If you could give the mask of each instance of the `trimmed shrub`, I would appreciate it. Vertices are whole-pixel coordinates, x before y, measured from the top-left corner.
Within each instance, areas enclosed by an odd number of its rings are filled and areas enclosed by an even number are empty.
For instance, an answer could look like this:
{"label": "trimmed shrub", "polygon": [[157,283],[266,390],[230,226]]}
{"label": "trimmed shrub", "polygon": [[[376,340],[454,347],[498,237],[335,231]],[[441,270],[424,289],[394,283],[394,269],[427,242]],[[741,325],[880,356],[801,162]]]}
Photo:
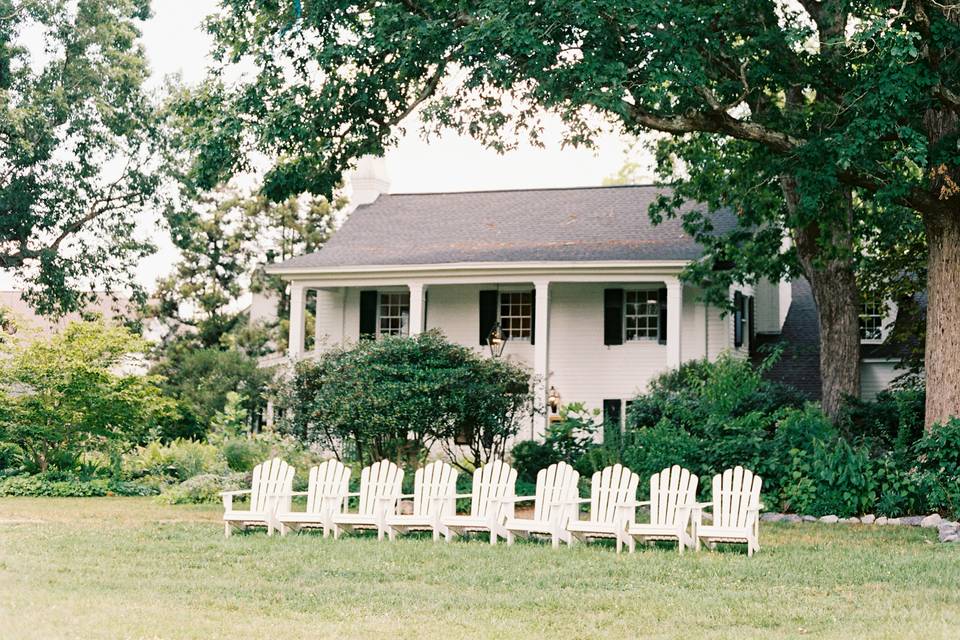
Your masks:
{"label": "trimmed shrub", "polygon": [[193,504],[216,503],[221,501],[220,492],[238,490],[249,485],[249,479],[246,473],[232,473],[227,475],[207,474],[197,475],[176,485],[168,486],[156,499],[163,504]]}
{"label": "trimmed shrub", "polygon": [[189,440],[177,439],[165,445],[155,441],[125,456],[123,465],[125,476],[132,478],[151,476],[172,481],[181,481],[200,474],[225,474],[228,470],[227,464],[219,449],[212,445]]}
{"label": "trimmed shrub", "polygon": [[31,476],[14,476],[0,481],[0,496],[41,497],[97,497],[113,495],[124,496],[138,496],[155,495],[156,491],[148,487],[135,483],[109,480],[105,479],[83,480],[77,479],[49,479],[40,474]]}

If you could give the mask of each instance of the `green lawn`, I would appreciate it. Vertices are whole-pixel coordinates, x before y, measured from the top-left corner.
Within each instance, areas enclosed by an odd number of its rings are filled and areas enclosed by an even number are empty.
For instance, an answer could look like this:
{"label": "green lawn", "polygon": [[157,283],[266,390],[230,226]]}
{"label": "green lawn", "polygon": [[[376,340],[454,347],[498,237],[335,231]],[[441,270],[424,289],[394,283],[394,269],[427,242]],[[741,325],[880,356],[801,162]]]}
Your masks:
{"label": "green lawn", "polygon": [[435,544],[423,537],[382,544],[368,536],[332,541],[313,534],[272,539],[257,531],[224,539],[216,507],[164,507],[140,498],[55,499],[4,499],[0,500],[0,638],[354,638],[609,638],[920,637],[956,637],[960,626],[960,545],[936,545],[934,532],[915,529],[827,525],[764,525],[761,532],[762,551],[751,559],[735,550],[678,556],[672,548],[654,548],[618,556],[606,545],[555,549],[536,543],[492,547],[479,541]]}

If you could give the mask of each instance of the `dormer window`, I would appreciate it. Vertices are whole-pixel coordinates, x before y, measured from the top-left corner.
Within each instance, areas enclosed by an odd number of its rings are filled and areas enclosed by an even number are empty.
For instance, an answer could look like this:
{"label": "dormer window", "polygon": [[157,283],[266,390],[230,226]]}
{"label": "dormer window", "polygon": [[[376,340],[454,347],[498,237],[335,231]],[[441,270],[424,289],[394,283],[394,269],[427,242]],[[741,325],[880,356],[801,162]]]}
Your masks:
{"label": "dormer window", "polygon": [[888,322],[888,318],[890,311],[887,304],[882,302],[868,301],[861,304],[859,319],[859,328],[861,341],[878,343],[883,341],[885,337],[885,326]]}

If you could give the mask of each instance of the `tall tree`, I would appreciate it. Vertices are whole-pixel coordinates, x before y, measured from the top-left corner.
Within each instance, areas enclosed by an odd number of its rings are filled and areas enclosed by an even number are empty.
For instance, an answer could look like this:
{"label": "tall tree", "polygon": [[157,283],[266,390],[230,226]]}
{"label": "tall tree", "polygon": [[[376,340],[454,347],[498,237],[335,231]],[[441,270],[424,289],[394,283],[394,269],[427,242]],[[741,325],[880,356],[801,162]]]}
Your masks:
{"label": "tall tree", "polygon": [[137,25],[149,16],[149,0],[0,0],[0,267],[17,274],[30,285],[24,294],[40,313],[61,313],[81,308],[95,286],[108,289],[131,284],[138,259],[153,250],[148,242],[137,239],[136,223],[156,197],[159,178],[157,156],[160,134],[155,125],[154,106],[143,88],[148,71]]}
{"label": "tall tree", "polygon": [[[708,202],[725,189],[724,203],[743,213],[743,221],[726,247],[779,243],[781,229],[790,233],[797,262],[811,280],[820,309],[830,411],[842,390],[855,390],[857,289],[853,259],[864,227],[876,228],[874,211],[896,218],[905,211],[922,219],[929,250],[926,360],[928,425],[960,412],[960,295],[960,147],[960,13],[955,6],[930,0],[801,1],[797,4],[764,0],[657,1],[481,0],[469,4],[412,0],[348,3],[317,0],[308,4],[222,0],[220,13],[208,21],[220,66],[182,109],[198,123],[192,133],[200,155],[193,175],[209,184],[245,166],[255,150],[276,158],[264,182],[264,193],[276,199],[301,190],[327,194],[353,159],[392,145],[404,120],[416,110],[432,125],[462,130],[496,149],[508,149],[520,133],[537,139],[544,111],[559,114],[567,126],[567,142],[588,144],[610,119],[628,131],[661,130],[693,145],[722,147],[700,164],[692,162],[688,193]],[[230,88],[220,81],[223,70],[238,61],[258,69]],[[713,176],[699,174],[706,165],[719,169]],[[729,187],[696,188],[728,181]],[[663,202],[656,216],[671,208]]]}
{"label": "tall tree", "polygon": [[286,283],[277,277],[264,273],[264,265],[301,253],[318,250],[333,232],[336,210],[344,203],[337,199],[332,206],[326,198],[291,196],[279,204],[231,187],[220,187],[192,197],[179,213],[170,215],[172,240],[181,253],[172,272],[158,281],[153,304],[148,307],[148,315],[163,320],[172,331],[168,335],[172,338],[178,335],[176,330],[186,327],[204,348],[219,348],[244,337],[239,334],[247,329],[239,300],[247,293],[272,292],[278,300],[278,316],[286,309]]}

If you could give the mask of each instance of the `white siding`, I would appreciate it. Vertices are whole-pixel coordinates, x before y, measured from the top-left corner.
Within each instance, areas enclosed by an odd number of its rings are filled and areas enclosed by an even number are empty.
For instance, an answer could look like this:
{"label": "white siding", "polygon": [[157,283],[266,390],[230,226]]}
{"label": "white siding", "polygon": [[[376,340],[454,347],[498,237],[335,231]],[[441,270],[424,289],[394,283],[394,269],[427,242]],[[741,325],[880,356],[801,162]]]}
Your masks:
{"label": "white siding", "polygon": [[779,283],[772,283],[765,278],[759,281],[755,288],[755,308],[756,312],[755,329],[757,333],[779,334],[781,329],[779,303],[780,305],[780,290]]}
{"label": "white siding", "polygon": [[864,361],[861,365],[861,389],[860,391],[861,399],[869,401],[874,399],[878,393],[888,388],[894,379],[901,375],[903,371],[896,369],[896,361]]}
{"label": "white siding", "polygon": [[565,402],[577,401],[586,403],[589,408],[602,408],[603,399],[628,399],[645,390],[650,379],[666,367],[666,347],[655,340],[644,340],[609,346],[603,344],[603,297],[605,288],[622,286],[597,283],[581,284],[560,283],[551,286],[551,320],[549,360],[551,383],[557,388]]}
{"label": "white siding", "polygon": [[[429,286],[425,328],[430,329],[439,329],[449,340],[472,348],[479,353],[488,353],[486,346],[479,343],[479,291],[486,289],[495,289],[497,285],[444,285],[442,286]],[[531,367],[533,359],[533,346],[527,341],[509,341],[505,349],[502,357]],[[501,287],[501,291],[512,290],[532,290],[532,285],[526,286]]]}
{"label": "white siding", "polygon": [[344,290],[339,289],[323,289],[317,290],[316,303],[316,322],[315,331],[317,348],[321,348],[325,345],[340,343],[344,337],[344,326],[343,315],[344,309],[343,300]]}
{"label": "white siding", "polygon": [[[564,402],[584,402],[588,407],[600,409],[604,399],[628,400],[645,391],[651,379],[666,369],[666,346],[650,340],[608,346],[603,344],[603,297],[605,288],[627,288],[631,286],[617,283],[555,283],[550,286],[549,361],[550,383],[558,389]],[[433,285],[427,287],[426,329],[439,329],[452,341],[469,347],[480,353],[487,353],[486,347],[479,344],[479,292],[497,285]],[[732,347],[732,322],[729,316],[721,318],[719,309],[706,307],[699,299],[699,289],[685,286],[683,290],[683,316],[681,320],[681,359],[685,361],[707,357],[713,359]],[[342,290],[322,290],[318,298],[318,331],[325,345],[339,340],[354,341],[359,338],[359,287]],[[503,357],[530,367],[533,361],[533,347],[529,342],[511,341],[506,346]],[[531,290],[532,285],[501,286],[501,290]]]}

